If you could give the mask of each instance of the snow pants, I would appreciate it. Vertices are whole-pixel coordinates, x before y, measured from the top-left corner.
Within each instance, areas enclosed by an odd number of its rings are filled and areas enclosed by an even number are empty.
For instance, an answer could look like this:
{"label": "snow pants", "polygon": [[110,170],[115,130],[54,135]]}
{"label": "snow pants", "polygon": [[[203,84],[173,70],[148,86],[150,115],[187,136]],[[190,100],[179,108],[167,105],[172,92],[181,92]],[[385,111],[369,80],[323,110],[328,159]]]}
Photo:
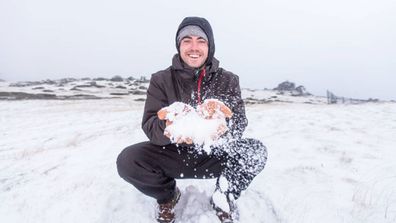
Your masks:
{"label": "snow pants", "polygon": [[120,153],[117,160],[117,167],[119,175],[125,180],[136,187],[140,191],[148,196],[153,197],[159,203],[164,203],[173,198],[176,184],[175,179],[183,179],[194,178],[199,179],[218,178],[222,175],[227,179],[229,187],[227,193],[232,193],[236,199],[239,197],[241,192],[246,189],[256,175],[260,173],[264,168],[267,158],[267,149],[259,140],[246,138],[235,140],[221,146],[212,149],[212,153],[208,155],[204,152],[198,152],[192,147],[177,146],[173,144],[162,146],[155,145],[149,142],[144,142],[129,146]]}

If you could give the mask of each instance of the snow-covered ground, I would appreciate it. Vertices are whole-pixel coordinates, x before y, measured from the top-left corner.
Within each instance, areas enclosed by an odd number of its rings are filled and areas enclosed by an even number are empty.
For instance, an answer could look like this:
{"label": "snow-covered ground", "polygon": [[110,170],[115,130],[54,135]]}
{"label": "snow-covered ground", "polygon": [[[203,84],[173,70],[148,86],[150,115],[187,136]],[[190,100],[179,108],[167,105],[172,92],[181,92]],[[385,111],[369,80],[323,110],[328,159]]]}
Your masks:
{"label": "snow-covered ground", "polygon": [[[257,176],[251,185],[238,201],[242,223],[271,223],[276,222],[299,223],[361,223],[396,222],[396,103],[371,103],[356,105],[339,105],[288,103],[248,105],[247,112],[250,123],[244,136],[257,138],[263,141],[269,149],[269,158],[265,170]],[[1,222],[26,223],[80,222],[85,223],[132,222],[137,223],[154,222],[155,201],[143,195],[118,176],[115,163],[116,158],[122,148],[147,139],[140,128],[143,104],[125,97],[120,99],[63,101],[55,100],[0,101],[0,210]],[[178,223],[191,222],[208,223],[217,222],[217,218],[209,206],[209,199],[214,187],[214,180],[179,180],[178,184],[182,191],[182,197],[177,207]]]}

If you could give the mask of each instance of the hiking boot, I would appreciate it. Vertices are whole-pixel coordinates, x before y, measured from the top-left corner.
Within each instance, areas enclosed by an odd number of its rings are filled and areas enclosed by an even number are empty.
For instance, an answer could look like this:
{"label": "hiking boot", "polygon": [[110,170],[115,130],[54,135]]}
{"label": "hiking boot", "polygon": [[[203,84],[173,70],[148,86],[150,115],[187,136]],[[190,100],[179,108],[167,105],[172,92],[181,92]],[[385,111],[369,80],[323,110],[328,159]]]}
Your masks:
{"label": "hiking boot", "polygon": [[181,195],[180,191],[178,187],[176,187],[174,196],[171,200],[166,203],[160,204],[158,204],[158,208],[157,221],[160,223],[174,223],[175,219],[175,217],[174,208],[179,200]]}
{"label": "hiking boot", "polygon": [[235,200],[232,194],[228,193],[228,194],[223,193],[219,190],[216,190],[212,196],[210,200],[210,203],[215,211],[217,216],[222,223],[232,223],[235,221],[239,220],[239,215]]}

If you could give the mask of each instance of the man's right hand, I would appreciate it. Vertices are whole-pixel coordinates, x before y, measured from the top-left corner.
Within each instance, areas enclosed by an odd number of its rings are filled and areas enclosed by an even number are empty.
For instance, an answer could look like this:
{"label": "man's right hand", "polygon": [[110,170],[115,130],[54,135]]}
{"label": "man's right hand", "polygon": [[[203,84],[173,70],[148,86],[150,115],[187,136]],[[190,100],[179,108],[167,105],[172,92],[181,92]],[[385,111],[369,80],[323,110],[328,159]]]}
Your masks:
{"label": "man's right hand", "polygon": [[157,115],[160,120],[168,120],[173,121],[176,117],[181,115],[185,115],[195,109],[190,106],[181,102],[176,102],[168,106],[161,109],[157,112]]}

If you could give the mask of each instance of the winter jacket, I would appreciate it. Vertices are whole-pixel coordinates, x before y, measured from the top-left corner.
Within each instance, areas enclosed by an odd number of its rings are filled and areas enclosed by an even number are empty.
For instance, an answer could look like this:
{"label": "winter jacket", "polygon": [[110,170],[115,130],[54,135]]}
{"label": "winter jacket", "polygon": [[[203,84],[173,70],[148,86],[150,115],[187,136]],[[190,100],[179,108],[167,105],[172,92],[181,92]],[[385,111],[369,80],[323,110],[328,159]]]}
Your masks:
{"label": "winter jacket", "polygon": [[158,119],[157,112],[162,108],[168,106],[177,101],[192,105],[194,108],[198,104],[206,99],[217,99],[223,102],[232,110],[233,114],[232,118],[227,121],[229,129],[228,135],[237,138],[241,137],[247,123],[244,104],[242,100],[238,76],[219,67],[219,62],[214,56],[210,62],[211,66],[207,66],[205,76],[199,76],[193,75],[197,72],[191,68],[184,67],[178,54],[173,57],[171,66],[165,70],[160,71],[152,75],[147,93],[142,123],[142,127],[149,140],[154,144],[162,146],[170,144],[170,139],[164,136],[165,121]]}

